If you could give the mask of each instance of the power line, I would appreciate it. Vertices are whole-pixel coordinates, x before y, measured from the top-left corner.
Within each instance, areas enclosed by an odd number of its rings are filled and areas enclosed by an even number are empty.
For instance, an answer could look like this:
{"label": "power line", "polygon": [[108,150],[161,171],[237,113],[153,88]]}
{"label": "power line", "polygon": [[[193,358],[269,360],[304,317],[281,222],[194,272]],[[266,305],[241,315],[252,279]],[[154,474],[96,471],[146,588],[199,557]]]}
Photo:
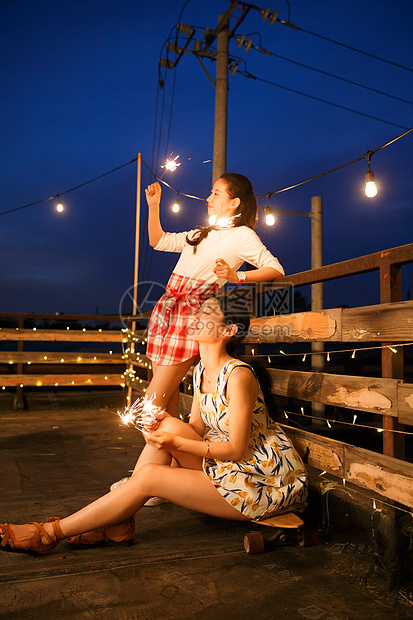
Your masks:
{"label": "power line", "polygon": [[346,106],[329,101],[322,98],[299,91],[296,89],[290,88],[274,82],[270,80],[256,76],[247,71],[237,71],[237,73],[247,78],[257,80],[269,84],[287,91],[292,92],[323,103],[348,111],[359,115],[365,117],[375,120],[397,127],[401,129],[408,129],[408,128],[399,124],[394,123],[378,117],[355,110]]}
{"label": "power line", "polygon": [[270,56],[279,58],[285,61],[305,68],[336,79],[379,94],[402,102],[408,104],[413,105],[413,102],[385,92],[379,90],[354,81],[311,66],[288,58],[279,54],[269,51],[264,48],[252,45],[251,48],[259,52]]}
{"label": "power line", "polygon": [[354,47],[334,40],[327,37],[310,31],[300,27],[296,27],[296,29],[310,35],[314,36],[332,43],[337,45],[351,50],[361,54],[402,69],[413,73],[413,69],[409,67],[400,64],[380,57],[374,54],[369,53]]}
{"label": "power line", "polygon": [[[410,72],[413,72],[412,68],[403,65],[383,58],[350,45],[346,44],[298,26],[290,22],[290,6],[288,0],[286,0],[289,8],[287,20],[283,20],[277,17],[275,21],[294,30],[303,32],[310,35],[321,39],[350,50],[374,59]],[[241,2],[242,5],[256,10],[262,15],[264,10],[257,6],[245,2]]]}

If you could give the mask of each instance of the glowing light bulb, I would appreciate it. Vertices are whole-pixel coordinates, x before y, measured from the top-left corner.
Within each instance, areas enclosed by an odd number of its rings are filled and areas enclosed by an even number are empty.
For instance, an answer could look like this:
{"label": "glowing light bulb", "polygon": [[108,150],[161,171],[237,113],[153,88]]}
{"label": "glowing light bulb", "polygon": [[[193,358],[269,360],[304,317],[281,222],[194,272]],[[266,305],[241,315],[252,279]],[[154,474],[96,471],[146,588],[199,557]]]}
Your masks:
{"label": "glowing light bulb", "polygon": [[179,212],[180,208],[179,201],[179,192],[177,192],[177,194],[175,202],[172,207],[172,211],[175,213]]}
{"label": "glowing light bulb", "polygon": [[56,208],[56,209],[58,212],[62,212],[64,211],[64,207],[61,202],[59,197],[58,202]]}
{"label": "glowing light bulb", "polygon": [[365,195],[370,198],[377,195],[377,187],[376,187],[374,174],[370,167],[370,161],[372,153],[371,151],[368,151],[365,156],[367,160],[368,164],[368,170],[365,175],[365,181],[366,185],[365,190]]}
{"label": "glowing light bulb", "polygon": [[275,223],[275,218],[271,209],[269,206],[266,206],[265,209],[265,214],[266,224],[269,226],[273,226]]}

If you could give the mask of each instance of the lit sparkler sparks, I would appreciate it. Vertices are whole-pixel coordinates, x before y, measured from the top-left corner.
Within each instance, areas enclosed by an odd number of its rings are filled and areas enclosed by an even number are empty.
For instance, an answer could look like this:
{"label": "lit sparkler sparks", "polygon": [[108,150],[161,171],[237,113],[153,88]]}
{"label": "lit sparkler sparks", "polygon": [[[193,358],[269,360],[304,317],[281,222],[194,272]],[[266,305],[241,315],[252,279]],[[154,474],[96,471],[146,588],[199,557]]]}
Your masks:
{"label": "lit sparkler sparks", "polygon": [[179,155],[178,155],[172,160],[167,159],[165,163],[165,164],[160,167],[165,169],[165,171],[170,171],[172,172],[176,170],[181,164],[182,163],[176,161],[179,157]]}
{"label": "lit sparkler sparks", "polygon": [[150,397],[145,396],[138,399],[130,406],[125,408],[124,413],[117,412],[123,424],[127,425],[131,424],[137,429],[143,432],[149,432],[154,424],[158,421],[157,415],[164,410],[160,407],[153,404],[155,393]]}
{"label": "lit sparkler sparks", "polygon": [[221,229],[228,229],[234,227],[234,220],[241,214],[236,214],[238,215],[230,216],[224,216],[220,217],[216,215],[211,215],[209,219],[209,223],[212,227],[213,224]]}

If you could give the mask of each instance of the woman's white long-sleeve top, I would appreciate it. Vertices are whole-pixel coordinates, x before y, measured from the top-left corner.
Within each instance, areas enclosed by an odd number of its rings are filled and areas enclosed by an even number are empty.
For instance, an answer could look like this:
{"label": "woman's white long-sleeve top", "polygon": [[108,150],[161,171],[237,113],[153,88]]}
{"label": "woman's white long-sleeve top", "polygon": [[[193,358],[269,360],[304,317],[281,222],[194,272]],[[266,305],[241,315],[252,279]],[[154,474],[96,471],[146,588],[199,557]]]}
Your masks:
{"label": "woman's white long-sleeve top", "polygon": [[255,268],[272,267],[284,275],[284,270],[277,258],[273,256],[253,230],[246,226],[240,226],[227,229],[211,230],[208,235],[197,247],[196,253],[193,252],[194,248],[186,242],[187,234],[191,240],[197,229],[184,232],[174,233],[164,232],[161,238],[155,247],[156,250],[168,252],[180,252],[181,254],[173,272],[180,275],[211,282],[217,282],[220,287],[224,284],[225,280],[217,278],[213,271],[216,259],[220,258],[226,261],[232,269],[238,270],[244,262],[251,263]]}

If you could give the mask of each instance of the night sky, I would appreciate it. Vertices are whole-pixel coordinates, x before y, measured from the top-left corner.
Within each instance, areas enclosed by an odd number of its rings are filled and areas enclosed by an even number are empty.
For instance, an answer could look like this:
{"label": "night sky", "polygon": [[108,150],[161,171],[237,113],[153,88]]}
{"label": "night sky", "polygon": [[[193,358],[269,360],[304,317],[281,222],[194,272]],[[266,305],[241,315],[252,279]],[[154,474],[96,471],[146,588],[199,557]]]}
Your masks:
{"label": "night sky", "polygon": [[[158,90],[158,60],[168,35],[175,41],[175,27],[184,1],[97,0],[35,1],[1,0],[0,36],[2,77],[0,140],[1,150],[0,213],[60,194],[66,211],[57,214],[55,199],[0,215],[0,312],[117,314],[123,296],[133,283],[136,177],[135,162],[70,193],[65,192],[130,161],[142,152],[142,187],[152,180],[148,167],[161,176],[165,157],[179,157],[180,167],[162,178],[178,191],[206,198],[211,188],[214,110],[214,88],[194,55],[184,54],[175,70],[162,70],[165,88]],[[260,207],[266,204],[265,194],[300,182],[359,157],[412,128],[413,74],[412,44],[413,8],[412,0],[349,0],[345,2],[294,0],[280,0],[270,8],[299,27],[298,31],[276,22],[272,27],[253,9],[236,32],[253,37],[253,44],[279,56],[240,49],[232,38],[229,57],[238,58],[240,70],[279,86],[248,78],[238,72],[229,78],[227,170],[246,174],[253,183]],[[324,264],[329,264],[412,242],[413,132],[372,156],[371,162],[379,192],[373,200],[364,197],[366,159],[295,189],[277,194],[269,200],[272,208],[310,212],[312,195],[324,197]],[[261,214],[256,231],[290,274],[310,269],[310,218],[280,214],[276,225],[268,229]],[[325,307],[368,305],[380,302],[377,273],[325,286]],[[181,210],[176,215],[170,211],[176,193],[164,187],[161,209],[164,230],[183,231],[207,221],[204,202],[181,197]],[[165,284],[178,256],[155,252],[148,248],[142,197],[140,279]],[[198,28],[194,38],[202,38],[205,27],[215,28],[219,15],[229,7],[228,0],[189,0],[180,21]],[[413,293],[413,271],[410,266],[403,271],[403,298]],[[392,98],[295,64],[301,63],[392,96]],[[291,89],[362,113],[358,114],[285,89]],[[215,61],[203,60],[210,77],[215,80]],[[323,39],[331,39],[378,57],[374,58]]]}

